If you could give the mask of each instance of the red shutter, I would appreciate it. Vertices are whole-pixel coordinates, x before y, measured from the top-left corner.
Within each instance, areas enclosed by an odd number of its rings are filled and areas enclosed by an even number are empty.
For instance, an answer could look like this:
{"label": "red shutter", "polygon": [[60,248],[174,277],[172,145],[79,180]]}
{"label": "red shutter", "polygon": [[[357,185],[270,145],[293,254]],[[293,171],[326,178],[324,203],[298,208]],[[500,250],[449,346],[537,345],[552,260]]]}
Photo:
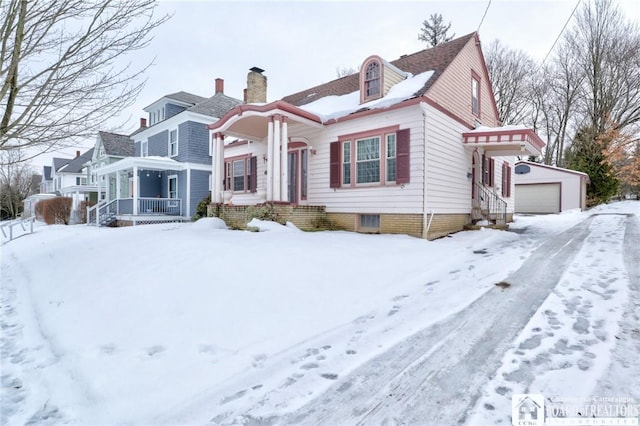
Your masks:
{"label": "red shutter", "polygon": [[410,183],[410,129],[398,130],[396,137],[396,183],[401,184]]}
{"label": "red shutter", "polygon": [[249,175],[250,173],[249,190],[251,192],[256,192],[257,188],[257,156],[253,156],[249,158]]}
{"label": "red shutter", "polygon": [[340,154],[341,142],[331,142],[330,145],[330,188],[339,188],[341,185],[341,158]]}
{"label": "red shutter", "polygon": [[493,158],[490,158],[489,165],[489,186],[493,187],[495,182],[494,183],[494,178],[495,162]]}
{"label": "red shutter", "polygon": [[508,168],[506,161],[502,166],[502,177],[501,181],[502,189],[502,195],[503,197],[507,197],[507,166]]}

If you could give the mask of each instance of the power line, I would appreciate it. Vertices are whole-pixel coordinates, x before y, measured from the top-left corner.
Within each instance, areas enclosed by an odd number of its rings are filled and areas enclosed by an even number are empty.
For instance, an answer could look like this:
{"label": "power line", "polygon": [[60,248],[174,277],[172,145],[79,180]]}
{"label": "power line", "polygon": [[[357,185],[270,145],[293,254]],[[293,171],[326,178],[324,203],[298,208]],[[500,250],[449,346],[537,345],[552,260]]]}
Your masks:
{"label": "power line", "polygon": [[481,20],[478,26],[477,32],[479,32],[481,26],[484,20],[490,6],[492,0],[489,0],[489,1],[483,15]]}
{"label": "power line", "polygon": [[571,14],[565,23],[557,37],[549,50],[545,56],[541,64],[541,65],[545,63],[546,60],[552,51],[559,40],[576,11],[582,0],[578,0]]}

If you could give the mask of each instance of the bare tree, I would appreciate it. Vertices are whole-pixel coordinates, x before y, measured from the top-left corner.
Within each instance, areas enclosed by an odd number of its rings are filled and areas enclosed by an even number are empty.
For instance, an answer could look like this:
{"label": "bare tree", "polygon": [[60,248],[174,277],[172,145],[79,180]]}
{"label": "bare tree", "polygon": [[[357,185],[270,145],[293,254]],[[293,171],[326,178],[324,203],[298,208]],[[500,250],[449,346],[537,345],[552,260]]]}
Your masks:
{"label": "bare tree", "polygon": [[0,151],[0,216],[2,219],[11,218],[15,218],[23,211],[23,200],[30,195],[36,192],[33,183],[34,171],[28,164],[23,162],[21,150],[16,150],[7,151]]}
{"label": "bare tree", "polygon": [[339,78],[353,74],[357,73],[359,69],[352,67],[336,67],[336,74],[338,78]]}
{"label": "bare tree", "polygon": [[543,135],[547,141],[543,158],[543,162],[549,165],[564,166],[564,156],[565,148],[573,138],[575,132],[583,123],[584,119],[578,112],[578,103],[580,91],[584,77],[576,63],[574,57],[566,52],[566,46],[560,46],[549,64],[537,70],[535,74],[535,80],[532,101],[532,117],[531,121],[535,130]]}
{"label": "bare tree", "polygon": [[455,33],[450,36],[447,34],[452,25],[450,21],[447,26],[443,22],[443,18],[441,14],[433,13],[428,20],[424,20],[418,36],[418,40],[426,42],[432,47],[434,47],[442,43],[450,41],[455,35]]}
{"label": "bare tree", "polygon": [[583,112],[588,118],[592,127],[599,133],[603,133],[609,123],[616,123],[616,128],[623,129],[632,124],[640,122],[640,28],[625,18],[618,8],[609,0],[595,0],[594,4],[586,2],[577,15],[575,25],[566,35],[564,39],[568,54],[573,54],[585,77],[581,97]]}
{"label": "bare tree", "polygon": [[530,116],[529,111],[532,102],[534,75],[537,65],[532,58],[522,51],[510,49],[498,40],[494,40],[489,46],[485,54],[486,62],[501,121],[505,124],[513,124],[520,123]]}
{"label": "bare tree", "polygon": [[5,0],[0,3],[0,31],[2,43],[0,47],[0,104],[3,108],[0,118],[0,151],[27,148],[36,148],[31,155],[20,156],[22,162],[36,155],[74,143],[80,138],[90,136],[110,117],[114,116],[133,103],[144,84],[143,75],[149,64],[134,67],[128,60],[128,55],[147,46],[151,39],[151,31],[168,19],[168,16],[154,17],[155,0],[100,0],[96,1],[76,0],[41,1]]}

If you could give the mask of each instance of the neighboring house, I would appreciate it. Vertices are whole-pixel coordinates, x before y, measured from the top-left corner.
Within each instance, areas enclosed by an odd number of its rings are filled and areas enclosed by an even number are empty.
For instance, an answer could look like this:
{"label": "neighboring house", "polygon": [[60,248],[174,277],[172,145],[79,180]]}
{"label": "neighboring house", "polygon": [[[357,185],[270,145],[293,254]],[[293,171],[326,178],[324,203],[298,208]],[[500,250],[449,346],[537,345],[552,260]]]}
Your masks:
{"label": "neighboring house", "polygon": [[[512,219],[514,208],[512,173],[515,156],[540,155],[544,142],[529,128],[512,126],[501,127],[478,35],[473,33],[434,47],[390,61],[375,55],[366,58],[357,73],[296,93],[274,102],[266,103],[266,78],[260,68],[252,68],[248,76],[247,105],[239,105],[209,127],[213,146],[212,202],[220,208],[229,200],[234,206],[265,202],[288,203],[300,206],[324,206],[329,220],[345,229],[367,232],[398,233],[434,238],[463,229],[466,225],[480,221],[503,224]],[[238,138],[237,142],[224,145],[227,138]]]}
{"label": "neighboring house", "polygon": [[[97,136],[88,170],[88,178],[91,185],[97,185],[99,188],[99,195],[92,201],[104,200],[108,198],[112,199],[116,198],[116,184],[115,179],[110,180],[108,186],[104,174],[98,178],[97,174],[97,170],[106,166],[112,164],[125,158],[133,156],[135,152],[133,141],[129,136],[125,135],[102,131],[99,131]],[[146,120],[142,119],[140,123],[141,127],[146,127]],[[106,196],[109,191],[109,197]]]}
{"label": "neighboring house", "polygon": [[215,95],[205,98],[185,92],[179,92],[163,96],[143,110],[148,113],[149,127],[142,119],[140,128],[130,136],[134,145],[134,156],[94,169],[97,179],[108,181],[110,190],[105,193],[105,204],[99,207],[97,218],[94,214],[90,219],[100,223],[117,220],[124,224],[149,222],[163,220],[162,215],[179,216],[183,219],[190,219],[195,212],[197,204],[210,195],[211,170],[212,158],[207,125],[221,117],[243,101],[224,95],[224,80],[215,79]]}
{"label": "neighboring house", "polygon": [[586,206],[586,198],[587,186],[590,182],[588,174],[582,172],[525,161],[516,162],[514,179],[515,187],[515,213],[557,213],[574,209],[584,210]]}
{"label": "neighboring house", "polygon": [[24,209],[23,212],[23,218],[35,217],[36,215],[35,209],[38,202],[56,197],[56,195],[51,193],[41,193],[37,194],[34,194],[27,197],[23,202]]}
{"label": "neighboring house", "polygon": [[79,211],[84,201],[88,201],[92,199],[96,200],[98,188],[96,184],[90,184],[88,171],[94,150],[93,148],[81,154],[77,150],[76,157],[69,159],[54,158],[52,170],[53,189],[55,193],[64,196],[73,198],[72,206],[71,222],[75,222],[79,221]]}
{"label": "neighboring house", "polygon": [[39,192],[43,194],[52,193],[54,192],[54,184],[52,176],[52,166],[43,166],[43,173],[41,179],[40,185]]}

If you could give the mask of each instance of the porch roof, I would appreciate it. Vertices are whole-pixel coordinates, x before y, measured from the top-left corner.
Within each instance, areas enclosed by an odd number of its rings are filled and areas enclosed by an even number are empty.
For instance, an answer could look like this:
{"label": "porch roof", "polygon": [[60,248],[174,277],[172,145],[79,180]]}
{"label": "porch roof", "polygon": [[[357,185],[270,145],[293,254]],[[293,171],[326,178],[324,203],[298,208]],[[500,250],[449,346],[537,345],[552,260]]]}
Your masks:
{"label": "porch roof", "polygon": [[524,126],[506,126],[493,128],[481,126],[479,128],[463,133],[463,143],[465,147],[482,147],[488,156],[504,156],[527,155],[540,156],[545,143],[532,129]]}
{"label": "porch roof", "polygon": [[135,167],[146,170],[156,170],[160,171],[167,170],[184,170],[184,164],[166,157],[152,156],[148,157],[127,157],[114,163],[107,165],[95,171],[98,176],[125,170],[129,170]]}
{"label": "porch roof", "polygon": [[207,127],[214,132],[227,133],[236,137],[254,140],[262,139],[267,137],[267,126],[271,116],[278,114],[286,116],[288,123],[300,123],[309,126],[318,128],[322,127],[322,120],[316,115],[283,101],[276,101],[265,104],[245,104],[239,105],[230,110],[226,115],[216,122]]}

